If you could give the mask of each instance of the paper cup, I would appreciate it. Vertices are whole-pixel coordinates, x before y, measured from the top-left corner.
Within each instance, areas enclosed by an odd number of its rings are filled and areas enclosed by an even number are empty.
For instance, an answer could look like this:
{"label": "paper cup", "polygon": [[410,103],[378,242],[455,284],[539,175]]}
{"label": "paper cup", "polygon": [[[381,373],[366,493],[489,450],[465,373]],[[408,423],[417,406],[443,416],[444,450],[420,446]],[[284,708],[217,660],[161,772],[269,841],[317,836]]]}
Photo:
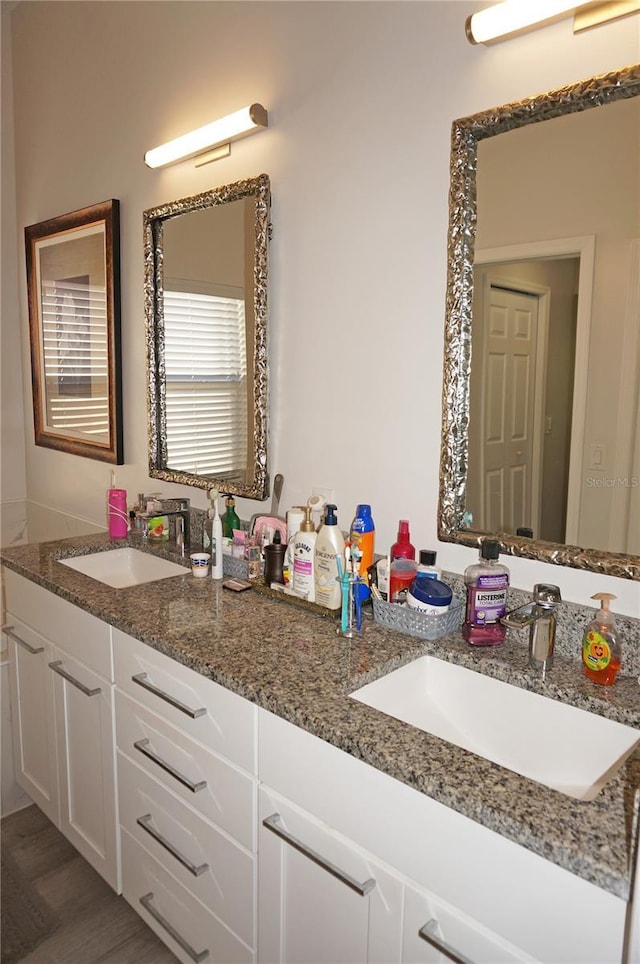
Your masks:
{"label": "paper cup", "polygon": [[206,577],[209,572],[209,566],[211,557],[209,553],[202,552],[198,553],[192,553],[190,557],[192,572],[195,577]]}

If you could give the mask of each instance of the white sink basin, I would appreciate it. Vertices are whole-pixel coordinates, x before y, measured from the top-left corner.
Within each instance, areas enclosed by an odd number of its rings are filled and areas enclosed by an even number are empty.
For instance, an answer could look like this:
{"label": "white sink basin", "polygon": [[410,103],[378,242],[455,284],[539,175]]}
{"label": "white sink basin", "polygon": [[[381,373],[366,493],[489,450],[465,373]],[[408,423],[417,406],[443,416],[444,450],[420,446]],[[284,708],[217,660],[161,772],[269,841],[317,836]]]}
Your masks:
{"label": "white sink basin", "polygon": [[352,698],[546,786],[580,800],[592,800],[623,763],[640,740],[640,731],[635,729],[430,656],[424,656],[351,693]]}
{"label": "white sink basin", "polygon": [[130,547],[92,553],[82,556],[58,560],[63,564],[92,578],[115,588],[123,588],[184,574],[188,572],[185,567],[170,561]]}

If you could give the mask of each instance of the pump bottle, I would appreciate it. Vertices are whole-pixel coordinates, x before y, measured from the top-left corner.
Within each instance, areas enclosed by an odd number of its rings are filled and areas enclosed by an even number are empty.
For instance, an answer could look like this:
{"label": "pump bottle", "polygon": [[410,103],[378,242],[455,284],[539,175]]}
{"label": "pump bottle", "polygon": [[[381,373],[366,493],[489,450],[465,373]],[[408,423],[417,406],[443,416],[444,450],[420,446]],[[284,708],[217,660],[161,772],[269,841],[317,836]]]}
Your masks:
{"label": "pump bottle", "polygon": [[293,590],[296,594],[310,602],[315,602],[314,554],[317,536],[312,519],[312,510],[308,505],[305,509],[305,517],[294,539],[293,566]]}
{"label": "pump bottle", "polygon": [[606,686],[614,684],[618,672],[621,666],[621,652],[619,643],[617,639],[614,614],[609,610],[610,600],[617,598],[608,592],[594,594],[591,598],[600,601],[601,608],[587,625],[583,636],[582,655],[585,676],[593,682]]}
{"label": "pump bottle", "polygon": [[342,601],[342,591],[338,576],[338,564],[336,560],[340,557],[342,569],[344,572],[344,541],[342,533],[337,523],[336,506],[329,503],[326,507],[324,520],[317,535],[314,556],[315,601],[329,609],[339,609]]}

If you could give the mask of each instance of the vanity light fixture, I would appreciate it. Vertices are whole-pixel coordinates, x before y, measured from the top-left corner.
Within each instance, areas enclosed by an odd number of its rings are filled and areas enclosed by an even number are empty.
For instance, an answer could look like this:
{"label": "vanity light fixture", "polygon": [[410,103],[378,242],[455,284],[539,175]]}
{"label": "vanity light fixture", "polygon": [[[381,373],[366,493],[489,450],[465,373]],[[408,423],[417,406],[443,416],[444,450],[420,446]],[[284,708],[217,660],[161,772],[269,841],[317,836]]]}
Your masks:
{"label": "vanity light fixture", "polygon": [[268,123],[268,113],[261,104],[255,103],[146,152],[144,159],[146,164],[151,168],[161,167],[178,161],[197,156],[196,167],[228,155],[230,151],[230,142],[267,127]]}
{"label": "vanity light fixture", "polygon": [[573,0],[501,0],[503,1],[476,13],[467,18],[465,27],[467,39],[473,44],[485,44],[521,33],[528,30],[574,14],[574,32],[640,11],[640,0],[614,0],[577,3]]}

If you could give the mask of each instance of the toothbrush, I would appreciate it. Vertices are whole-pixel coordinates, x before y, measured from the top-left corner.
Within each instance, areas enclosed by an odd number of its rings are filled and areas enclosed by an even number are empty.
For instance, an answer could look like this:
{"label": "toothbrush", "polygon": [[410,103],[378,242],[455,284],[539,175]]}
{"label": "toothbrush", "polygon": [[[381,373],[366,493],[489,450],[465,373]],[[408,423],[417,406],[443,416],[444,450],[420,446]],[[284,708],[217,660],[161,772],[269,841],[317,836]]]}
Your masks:
{"label": "toothbrush", "polygon": [[341,613],[341,633],[345,634],[348,624],[348,576],[347,571],[343,570],[341,558],[337,554],[336,561],[339,581],[341,588],[341,598],[342,602]]}

